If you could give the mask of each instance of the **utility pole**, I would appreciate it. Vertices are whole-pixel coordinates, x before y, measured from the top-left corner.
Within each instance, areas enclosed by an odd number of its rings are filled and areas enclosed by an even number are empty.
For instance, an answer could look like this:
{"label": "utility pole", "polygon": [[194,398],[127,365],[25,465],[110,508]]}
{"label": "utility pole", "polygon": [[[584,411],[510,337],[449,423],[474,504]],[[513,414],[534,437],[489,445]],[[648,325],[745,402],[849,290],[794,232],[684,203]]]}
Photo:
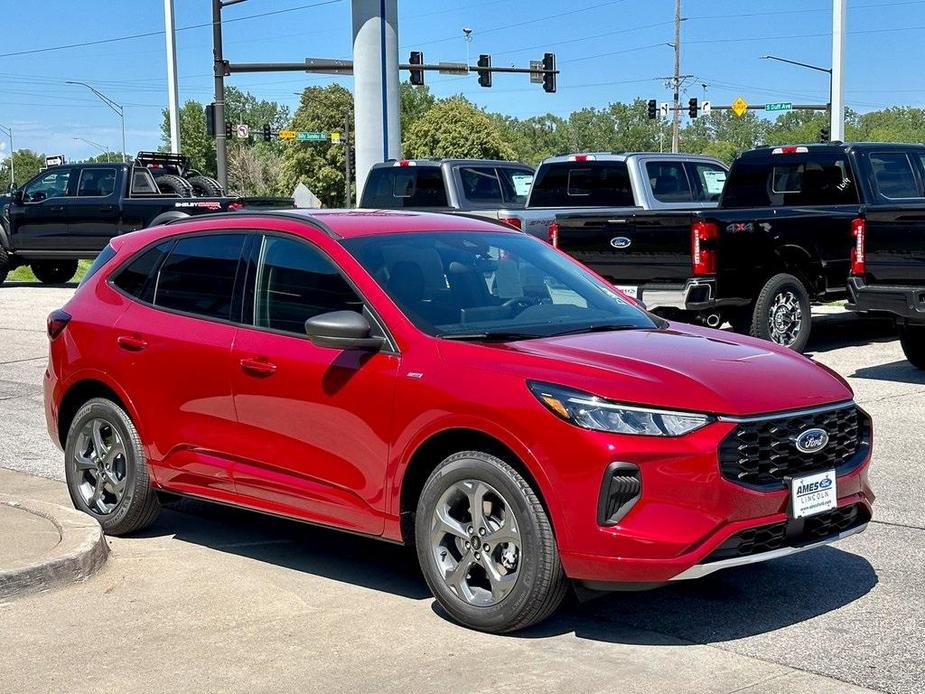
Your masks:
{"label": "utility pole", "polygon": [[166,57],[168,92],[168,106],[171,148],[171,152],[180,153],[180,135],[178,105],[178,83],[176,58],[174,7],[174,0],[164,0],[166,47]]}
{"label": "utility pole", "polygon": [[345,203],[344,207],[348,209],[352,207],[351,169],[350,164],[351,159],[350,152],[351,145],[350,132],[350,122],[352,114],[348,109],[344,117],[344,131],[343,135],[344,139],[345,155]]}
{"label": "utility pole", "polygon": [[833,0],[833,34],[832,38],[831,107],[830,135],[833,141],[845,141],[845,114],[844,91],[845,42],[846,20],[846,0]]}
{"label": "utility pole", "polygon": [[681,76],[681,48],[680,44],[681,30],[681,0],[675,0],[675,22],[674,47],[673,103],[672,138],[672,153],[679,153],[680,121],[680,93],[682,77]]}

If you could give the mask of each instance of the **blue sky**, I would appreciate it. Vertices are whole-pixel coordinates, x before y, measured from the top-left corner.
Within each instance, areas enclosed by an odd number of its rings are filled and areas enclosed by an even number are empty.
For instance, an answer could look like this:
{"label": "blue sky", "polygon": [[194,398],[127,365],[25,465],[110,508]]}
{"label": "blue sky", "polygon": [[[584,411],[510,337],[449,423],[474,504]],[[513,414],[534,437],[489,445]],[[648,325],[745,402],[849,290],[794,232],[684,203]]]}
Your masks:
{"label": "blue sky", "polygon": [[[404,62],[410,49],[422,49],[428,62],[465,60],[466,50],[462,27],[472,28],[472,63],[481,52],[493,54],[494,65],[525,65],[547,50],[556,52],[561,72],[557,94],[546,94],[523,75],[496,75],[493,89],[480,88],[475,78],[428,74],[427,82],[438,96],[461,93],[484,107],[520,117],[550,112],[564,116],[578,108],[641,98],[669,99],[662,78],[672,71],[673,0],[470,0],[399,0],[400,59]],[[167,99],[162,0],[46,0],[39,14],[30,2],[3,0],[4,38],[0,45],[0,124],[13,127],[16,146],[78,158],[96,153],[93,147],[73,138],[80,137],[119,150],[119,119],[85,88],[65,84],[66,80],[85,80],[125,106],[128,150],[153,149],[160,143],[160,111]],[[682,72],[695,75],[686,96],[708,97],[713,103],[729,103],[738,95],[755,104],[770,101],[826,101],[827,75],[759,59],[766,52],[825,66],[831,61],[831,0],[683,0]],[[925,25],[925,0],[848,0],[847,103],[860,112],[897,104],[921,106],[925,98],[920,41]],[[299,61],[306,57],[351,57],[350,0],[249,0],[224,10],[226,58],[236,62]],[[178,29],[177,38],[181,99],[212,100],[210,6],[209,0],[175,0]],[[352,80],[291,73],[232,76],[227,83],[294,107],[301,87],[338,80],[349,88]],[[21,54],[25,51],[96,41],[96,45]],[[146,33],[152,35],[119,41],[113,38]]]}

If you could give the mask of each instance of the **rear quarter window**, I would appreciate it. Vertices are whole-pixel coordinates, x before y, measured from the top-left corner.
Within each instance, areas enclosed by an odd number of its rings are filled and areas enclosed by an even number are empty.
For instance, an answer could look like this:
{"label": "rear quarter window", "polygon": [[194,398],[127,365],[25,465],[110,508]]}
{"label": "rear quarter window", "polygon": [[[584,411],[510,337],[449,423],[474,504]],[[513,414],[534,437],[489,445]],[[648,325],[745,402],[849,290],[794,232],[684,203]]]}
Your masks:
{"label": "rear quarter window", "polygon": [[541,166],[534,180],[528,206],[533,207],[592,207],[596,206],[629,207],[634,206],[635,202],[625,161],[588,161],[584,162],[558,162]]}
{"label": "rear quarter window", "polygon": [[100,271],[116,254],[116,251],[108,244],[94,260],[81,280],[79,285],[83,285],[94,275]]}

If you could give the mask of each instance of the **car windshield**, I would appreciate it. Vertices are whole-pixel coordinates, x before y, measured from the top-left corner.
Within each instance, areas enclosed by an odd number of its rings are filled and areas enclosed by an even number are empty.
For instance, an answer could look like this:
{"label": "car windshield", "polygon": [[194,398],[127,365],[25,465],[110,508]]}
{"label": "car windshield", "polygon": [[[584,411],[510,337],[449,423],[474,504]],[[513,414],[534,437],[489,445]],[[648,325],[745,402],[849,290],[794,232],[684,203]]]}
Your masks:
{"label": "car windshield", "polygon": [[606,284],[538,239],[515,233],[433,231],[350,238],[342,242],[417,327],[430,335],[459,340],[513,340],[605,330],[656,328],[656,322]]}

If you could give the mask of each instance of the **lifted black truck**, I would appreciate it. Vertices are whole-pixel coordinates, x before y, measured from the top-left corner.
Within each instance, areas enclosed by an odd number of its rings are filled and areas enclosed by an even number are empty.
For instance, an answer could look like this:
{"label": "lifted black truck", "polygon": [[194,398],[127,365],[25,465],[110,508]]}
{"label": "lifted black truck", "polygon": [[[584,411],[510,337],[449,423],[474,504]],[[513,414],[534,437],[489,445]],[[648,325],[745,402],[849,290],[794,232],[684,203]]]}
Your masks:
{"label": "lifted black truck", "polygon": [[0,217],[0,285],[5,280],[9,271],[28,264],[40,282],[53,284],[67,282],[75,275],[79,259],[95,257],[114,236],[193,215],[232,210],[244,207],[292,207],[293,201],[287,198],[189,197],[161,193],[151,173],[145,166],[134,164],[76,164],[51,167],[41,172],[12,193]]}
{"label": "lifted black truck", "polygon": [[[812,303],[847,299],[852,250],[860,222],[910,212],[915,204],[895,197],[900,184],[892,174],[894,160],[908,158],[920,170],[925,147],[916,145],[831,143],[822,145],[766,147],[744,153],[732,166],[717,210],[600,215],[578,214],[557,216],[556,245],[643,302],[652,311],[717,327],[728,320],[736,330],[802,351],[809,340]],[[905,221],[905,233],[925,231],[921,215],[917,222]]]}
{"label": "lifted black truck", "polygon": [[848,283],[850,298],[848,307],[859,312],[893,316],[899,327],[902,348],[909,362],[920,369],[925,369],[925,146],[896,151],[872,150],[866,154],[873,176],[869,193],[871,199],[877,199],[879,204],[869,206],[855,225],[855,244],[852,250],[851,276]]}

